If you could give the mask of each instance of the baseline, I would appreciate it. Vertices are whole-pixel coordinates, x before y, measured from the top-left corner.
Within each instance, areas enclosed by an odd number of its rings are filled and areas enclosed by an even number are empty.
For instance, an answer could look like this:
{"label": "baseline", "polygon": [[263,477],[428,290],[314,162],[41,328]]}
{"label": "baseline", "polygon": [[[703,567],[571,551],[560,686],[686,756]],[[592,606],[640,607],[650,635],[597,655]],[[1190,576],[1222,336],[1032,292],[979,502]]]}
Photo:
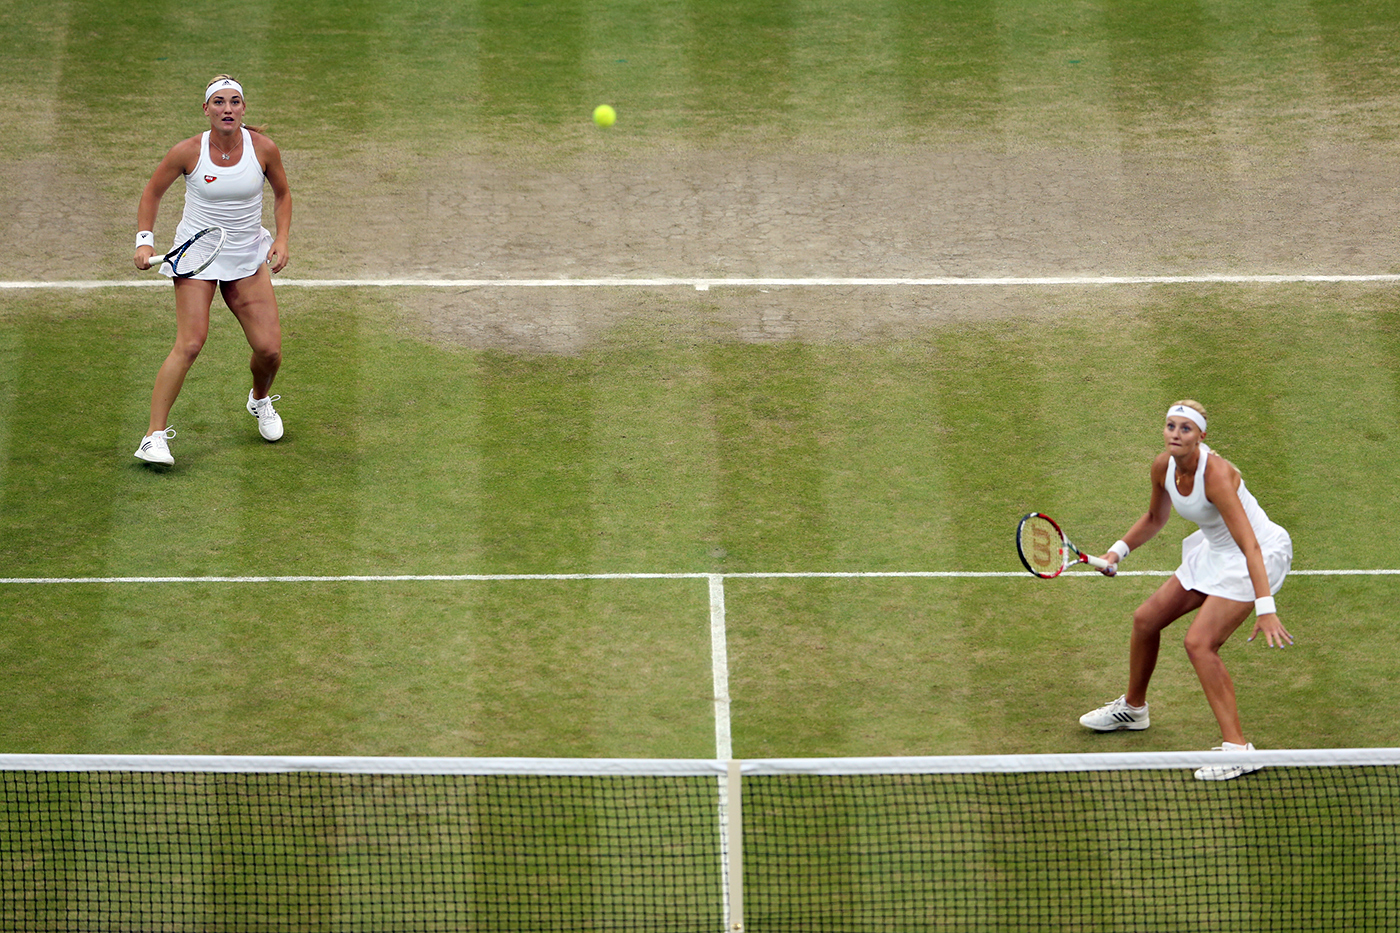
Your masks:
{"label": "baseline", "polygon": [[[614,572],[592,573],[329,575],[204,576],[0,577],[0,585],[123,584],[234,583],[330,583],[353,582],[385,583],[402,582],[493,582],[530,581],[688,579],[722,580],[728,579],[841,578],[922,578],[945,579],[986,578],[1032,578],[1024,570],[1012,571],[766,571],[744,572]],[[1291,570],[1289,576],[1400,576],[1400,569],[1373,569],[1343,569]],[[1136,570],[1117,573],[1118,577],[1167,577],[1175,570]],[[1071,571],[1061,574],[1062,578],[1100,579],[1098,571]]]}
{"label": "baseline", "polygon": [[[686,277],[543,279],[275,279],[277,287],[330,288],[357,287],[484,288],[691,287],[700,292],[722,287],[830,287],[949,286],[960,287],[1080,286],[1214,284],[1400,283],[1400,274],[1334,274],[1324,273],[1234,274],[1225,273],[1186,275],[1147,274],[1143,275],[947,277],[744,277],[720,278]],[[0,281],[0,290],[50,289],[61,290],[168,287],[166,278],[111,280]]]}

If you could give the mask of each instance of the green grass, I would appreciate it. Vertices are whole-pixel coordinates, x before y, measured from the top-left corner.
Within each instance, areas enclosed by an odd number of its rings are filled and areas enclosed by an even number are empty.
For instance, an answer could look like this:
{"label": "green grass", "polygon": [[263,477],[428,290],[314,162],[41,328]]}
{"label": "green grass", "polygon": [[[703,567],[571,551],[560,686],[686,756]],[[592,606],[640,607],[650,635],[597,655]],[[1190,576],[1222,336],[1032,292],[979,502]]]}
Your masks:
{"label": "green grass", "polygon": [[[1013,289],[1006,301],[1022,313],[873,343],[741,343],[705,312],[717,298],[691,293],[663,328],[639,311],[579,355],[521,355],[427,344],[394,294],[285,290],[290,434],[274,447],[258,441],[236,395],[247,353],[233,325],[221,320],[176,409],[178,467],[162,472],[125,459],[144,419],[146,383],[169,339],[145,292],[6,297],[7,391],[49,385],[45,406],[8,409],[0,558],[10,577],[64,577],[1016,570],[1011,534],[1017,516],[1037,507],[1063,516],[1079,540],[1099,546],[1121,534],[1146,504],[1145,466],[1160,443],[1154,412],[1163,399],[1203,395],[1212,403],[1213,438],[1297,542],[1296,569],[1391,568],[1384,516],[1398,506],[1387,468],[1396,448],[1396,318],[1385,288],[1247,287],[1145,289],[1128,309]],[[708,602],[703,580],[495,582],[7,585],[3,747],[13,751],[707,756],[713,753]],[[816,579],[726,581],[736,753],[752,757],[1191,748],[1214,731],[1176,637],[1169,636],[1154,694],[1157,726],[1131,741],[1082,733],[1073,719],[1121,685],[1128,613],[1161,579],[1034,581],[1030,576],[976,580]],[[1377,640],[1392,577],[1294,577],[1281,597],[1299,648],[1275,655],[1237,639],[1226,648],[1252,735],[1269,747],[1381,745],[1393,742],[1385,702],[1396,653]],[[1169,571],[1188,525],[1176,520],[1128,566]],[[1078,304],[1078,313],[1043,322],[1046,302]],[[1299,713],[1344,707],[1342,719]]]}
{"label": "green grass", "polygon": [[[0,752],[709,758],[717,754],[707,579],[213,581],[209,577],[723,573],[734,755],[748,758],[1199,749],[1218,734],[1174,630],[1164,642],[1149,733],[1100,736],[1077,727],[1078,714],[1122,690],[1130,613],[1162,576],[1036,580],[1016,572],[1014,521],[1031,508],[1061,516],[1079,542],[1102,549],[1142,512],[1165,403],[1189,395],[1210,405],[1213,444],[1240,466],[1262,505],[1294,535],[1297,571],[1396,569],[1388,519],[1400,505],[1400,303],[1391,284],[964,289],[856,288],[524,290],[507,298],[405,289],[280,289],[287,363],[278,384],[288,435],[263,444],[242,408],[248,350],[223,311],[175,409],[177,467],[153,471],[130,458],[174,327],[165,289],[0,291],[0,578],[99,578],[108,582],[0,583]],[[500,268],[439,241],[438,224],[490,225],[512,213],[514,195],[556,205],[549,239],[502,230],[501,275],[568,268],[567,230],[612,235],[619,255],[667,236],[686,275],[824,274],[822,254],[985,268],[984,245],[1035,233],[1062,202],[1100,220],[1072,194],[998,186],[1047,162],[1109,166],[1114,202],[1171,234],[1124,254],[1176,269],[1277,270],[1284,260],[1191,228],[1193,202],[1222,230],[1235,206],[1321,178],[1295,201],[1353,197],[1326,217],[1388,210],[1389,189],[1359,192],[1352,177],[1391,178],[1400,134],[1400,3],[1095,0],[776,0],[500,0],[126,5],[0,2],[1,279],[39,276],[56,229],[76,233],[55,263],[63,278],[127,278],[136,194],[168,145],[201,129],[198,89],[217,72],[234,72],[284,153],[295,189],[294,277],[372,275],[386,230],[454,269]],[[1234,638],[1225,648],[1248,734],[1262,747],[1395,746],[1395,575],[1298,575],[1279,594],[1296,647],[1279,653]],[[711,230],[772,193],[753,170],[706,174],[737,190],[728,214],[681,207],[663,232],[579,180],[685,165],[842,165],[843,178],[806,177],[782,208],[801,221],[838,209],[869,158],[932,167],[906,195],[936,216],[1019,218],[1015,197],[1037,200],[1017,230],[989,229],[935,257],[914,224],[883,254],[877,223],[809,258],[766,256],[766,229],[710,256]],[[1242,898],[1260,927],[1324,927],[1323,906],[1388,903],[1383,846],[1353,842],[1394,814],[1332,810],[1312,821],[1329,841],[1251,822],[1269,773],[1207,798],[1236,816],[1201,856],[1231,889],[1158,892],[1175,913],[1125,921],[1125,928],[1211,927],[1215,903]],[[997,820],[989,803],[915,805],[895,829],[916,841],[945,810],[973,830],[969,851],[932,874],[1003,895],[981,923],[1107,927],[1136,903],[1094,901],[1088,915],[1046,912],[1068,883],[1036,859],[1093,859],[1103,873],[1134,871],[1143,845],[1093,806],[1098,789],[1040,814]],[[344,876],[363,829],[341,812],[279,827],[280,838],[239,849],[260,823],[229,808],[212,813],[220,835],[173,870],[202,903],[269,926],[284,908],[300,930],[329,928],[338,917],[303,915],[296,889],[254,890],[264,868],[315,886]],[[621,882],[596,847],[616,829],[600,814],[554,818],[543,802],[567,791],[545,780],[537,803],[507,818],[514,881],[492,916],[602,881],[592,915],[607,926]],[[488,781],[436,792],[326,776],[326,798],[382,796],[399,826],[482,825]],[[805,836],[799,883],[837,880],[802,906],[850,915],[864,895],[849,882],[871,868],[845,844],[875,840],[881,819],[856,814],[838,836]],[[75,861],[81,827],[49,826],[41,855],[62,865],[43,893],[63,904],[75,873],[113,885],[105,904],[132,891],[125,863]],[[1011,577],[773,579],[744,573],[994,570]],[[1167,573],[1190,526],[1176,519],[1126,567]],[[1196,783],[1186,776],[1142,805],[1151,821],[1200,810]],[[948,204],[944,180],[992,163],[985,204]],[[520,324],[514,339],[464,341],[428,318],[446,307],[477,335]],[[693,846],[714,878],[713,833],[700,840],[660,838],[659,860]],[[565,872],[531,854],[580,841],[587,863]],[[1356,240],[1348,263],[1385,273],[1385,243]],[[32,852],[0,859],[0,877],[29,885]],[[1256,222],[1313,242],[1284,208]],[[619,126],[602,134],[587,117],[603,101],[618,108]],[[94,810],[61,790],[42,816]],[[377,891],[343,907],[383,923]],[[575,317],[606,326],[549,344]],[[593,211],[569,212],[563,192],[599,199]],[[753,930],[784,909],[756,897]],[[143,815],[136,836],[165,829],[165,811]],[[1175,191],[1189,164],[1208,190]],[[116,583],[118,577],[191,577],[197,582]],[[809,311],[807,337],[779,329]],[[172,227],[179,197],[169,197],[159,229]],[[880,867],[876,887],[907,879]]]}

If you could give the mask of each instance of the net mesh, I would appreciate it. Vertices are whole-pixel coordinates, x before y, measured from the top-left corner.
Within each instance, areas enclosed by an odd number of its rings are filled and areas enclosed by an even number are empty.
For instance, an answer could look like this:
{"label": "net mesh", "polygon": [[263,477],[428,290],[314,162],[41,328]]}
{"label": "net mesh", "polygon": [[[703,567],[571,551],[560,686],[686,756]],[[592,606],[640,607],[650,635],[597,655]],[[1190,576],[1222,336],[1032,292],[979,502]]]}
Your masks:
{"label": "net mesh", "polygon": [[479,775],[4,772],[0,808],[0,928],[8,930],[323,931],[505,931],[582,929],[712,931],[723,927],[713,778]]}
{"label": "net mesh", "polygon": [[1400,861],[1393,837],[1400,770],[1393,768],[1270,768],[1241,780],[1208,786],[1181,772],[1167,770],[971,775],[776,776],[744,782],[745,907],[753,929],[768,931],[984,930],[1197,931],[1207,929],[1298,931],[1400,929]]}
{"label": "net mesh", "polygon": [[[691,773],[608,773],[658,764],[576,762],[579,773],[403,773],[283,769],[198,771],[141,761],[137,768],[56,769],[0,760],[0,929],[23,931],[198,931],[725,930],[740,914],[748,931],[1225,930],[1400,930],[1400,855],[1395,854],[1400,753],[1383,763],[1323,764],[1315,752],[1310,761],[1270,766],[1233,782],[1199,782],[1183,766],[1108,768],[1102,755],[1008,769],[997,759],[910,759],[857,768],[843,762],[744,762],[741,815],[727,804],[723,762]],[[742,825],[742,877],[728,877],[724,839],[730,816]]]}

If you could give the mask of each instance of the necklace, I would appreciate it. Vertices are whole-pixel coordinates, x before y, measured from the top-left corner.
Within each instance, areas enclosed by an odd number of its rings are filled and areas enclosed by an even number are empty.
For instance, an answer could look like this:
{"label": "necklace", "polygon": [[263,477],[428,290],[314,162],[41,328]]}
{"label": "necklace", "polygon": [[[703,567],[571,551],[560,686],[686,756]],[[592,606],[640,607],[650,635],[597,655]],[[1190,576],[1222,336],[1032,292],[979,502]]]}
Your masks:
{"label": "necklace", "polygon": [[1178,492],[1182,492],[1182,482],[1183,474],[1179,468],[1174,469],[1174,479]]}
{"label": "necklace", "polygon": [[[226,151],[214,143],[212,135],[210,137],[210,144],[220,152],[224,161],[228,161],[230,158],[232,150]],[[235,143],[235,148],[237,147],[237,143]]]}

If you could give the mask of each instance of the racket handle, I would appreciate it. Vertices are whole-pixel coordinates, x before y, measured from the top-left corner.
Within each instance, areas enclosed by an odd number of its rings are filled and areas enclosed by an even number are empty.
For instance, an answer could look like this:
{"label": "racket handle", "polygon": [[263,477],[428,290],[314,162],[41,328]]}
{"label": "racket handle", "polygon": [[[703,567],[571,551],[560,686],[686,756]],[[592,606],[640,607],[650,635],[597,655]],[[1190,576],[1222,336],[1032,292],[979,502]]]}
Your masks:
{"label": "racket handle", "polygon": [[1109,563],[1101,558],[1090,555],[1085,555],[1087,563],[1099,570],[1103,570],[1109,568]]}

